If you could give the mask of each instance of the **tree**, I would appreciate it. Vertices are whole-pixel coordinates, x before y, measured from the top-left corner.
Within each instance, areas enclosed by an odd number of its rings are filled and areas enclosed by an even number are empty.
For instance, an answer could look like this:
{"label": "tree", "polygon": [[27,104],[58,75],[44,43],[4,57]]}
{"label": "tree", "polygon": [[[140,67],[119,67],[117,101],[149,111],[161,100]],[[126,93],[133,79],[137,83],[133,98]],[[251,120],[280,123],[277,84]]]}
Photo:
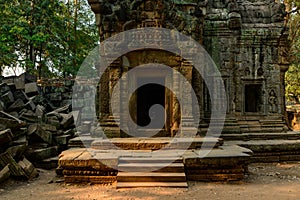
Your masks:
{"label": "tree", "polygon": [[14,0],[10,1],[1,2],[0,7],[1,11],[0,16],[2,20],[0,27],[0,69],[5,66],[12,67],[16,66],[24,68],[29,72],[41,76],[47,77],[57,75],[66,76],[71,75],[75,75],[81,63],[87,55],[89,51],[93,49],[96,45],[98,40],[97,29],[94,23],[94,19],[86,1],[70,0],[65,3],[59,0]]}
{"label": "tree", "polygon": [[286,97],[288,101],[293,101],[299,104],[300,90],[300,36],[300,2],[297,0],[286,0],[285,3],[287,8],[288,18],[287,17],[288,21],[289,33],[290,31],[289,37],[291,44],[290,57],[291,65],[288,71],[287,71],[285,79],[286,79],[285,86],[286,84]]}

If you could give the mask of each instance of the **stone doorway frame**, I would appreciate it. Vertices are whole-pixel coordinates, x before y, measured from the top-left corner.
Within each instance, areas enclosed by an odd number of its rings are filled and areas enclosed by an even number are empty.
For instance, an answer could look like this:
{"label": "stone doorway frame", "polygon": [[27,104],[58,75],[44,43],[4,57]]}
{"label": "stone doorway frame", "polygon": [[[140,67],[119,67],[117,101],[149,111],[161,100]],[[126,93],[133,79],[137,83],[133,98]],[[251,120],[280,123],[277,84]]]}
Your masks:
{"label": "stone doorway frame", "polygon": [[[248,80],[243,82],[242,95],[243,100],[242,102],[242,106],[243,110],[242,110],[244,115],[265,115],[266,113],[266,97],[264,92],[262,91],[265,91],[265,81],[263,80]],[[248,85],[260,85],[261,87],[261,108],[259,112],[246,112],[246,97],[247,99],[246,92],[246,86]]]}
{"label": "stone doorway frame", "polygon": [[[149,79],[153,78],[157,78],[161,79],[163,83],[161,84],[165,84],[165,105],[164,104],[166,114],[165,119],[165,124],[163,129],[159,130],[157,130],[158,134],[155,136],[171,136],[172,116],[172,105],[173,95],[168,88],[171,88],[172,84],[173,84],[172,79],[172,69],[166,70],[162,70],[158,71],[156,70],[152,67],[143,66],[140,70],[138,69],[128,77],[128,81],[127,83],[128,89],[128,93],[126,94],[133,94],[132,97],[128,96],[124,98],[130,99],[130,104],[131,116],[134,122],[137,122],[137,109],[138,105],[137,98],[137,92],[133,92],[134,88],[137,88],[138,80],[141,79],[145,78]],[[128,129],[137,130],[139,135],[147,134],[147,130],[146,129],[142,129],[142,130],[137,129],[137,123],[135,124],[130,124],[128,125]],[[121,101],[123,100],[121,96]],[[153,130],[149,131],[153,132]],[[149,71],[149,73],[146,72]]]}

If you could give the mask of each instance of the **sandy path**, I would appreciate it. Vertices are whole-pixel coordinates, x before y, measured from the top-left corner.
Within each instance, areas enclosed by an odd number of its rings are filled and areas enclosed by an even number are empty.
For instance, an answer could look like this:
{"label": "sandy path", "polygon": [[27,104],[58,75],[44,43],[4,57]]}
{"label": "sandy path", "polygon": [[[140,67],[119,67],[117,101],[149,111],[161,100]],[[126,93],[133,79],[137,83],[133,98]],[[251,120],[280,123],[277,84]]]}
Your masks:
{"label": "sandy path", "polygon": [[281,199],[279,200],[292,199],[300,200],[300,162],[295,163],[275,164],[252,164],[250,167],[250,175],[245,181],[236,183],[215,183],[189,182],[189,189],[165,188],[149,188],[127,189],[122,189],[116,190],[114,186],[92,185],[67,185],[63,183],[48,183],[55,175],[54,171],[47,171],[41,170],[40,175],[37,179],[29,182],[22,182],[11,180],[0,186],[0,200],[7,200],[76,200],[128,200],[135,199],[152,200],[161,199],[166,200],[184,199],[191,200],[206,199],[211,200],[215,199],[228,200],[260,200],[258,199],[270,200]]}

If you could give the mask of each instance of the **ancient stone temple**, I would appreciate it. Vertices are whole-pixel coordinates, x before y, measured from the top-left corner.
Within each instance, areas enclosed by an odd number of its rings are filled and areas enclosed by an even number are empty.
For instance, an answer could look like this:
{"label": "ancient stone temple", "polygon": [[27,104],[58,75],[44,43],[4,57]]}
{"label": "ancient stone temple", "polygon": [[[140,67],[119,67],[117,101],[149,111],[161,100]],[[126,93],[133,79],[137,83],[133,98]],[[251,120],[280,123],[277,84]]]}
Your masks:
{"label": "ancient stone temple", "polygon": [[[285,6],[275,0],[113,0],[89,0],[90,5],[96,17],[96,21],[99,28],[101,42],[116,34],[127,30],[144,27],[155,27],[176,30],[192,38],[201,44],[210,55],[221,73],[227,95],[227,111],[223,134],[263,132],[282,132],[286,131],[284,116],[285,109],[284,96],[284,74],[289,65],[286,53],[288,47],[287,34],[285,26]],[[122,114],[113,118],[111,113],[110,104],[115,102],[120,104],[130,98],[123,93],[115,99],[110,98],[114,87],[123,74],[140,65],[150,63],[162,63],[183,74],[192,85],[199,103],[200,113],[198,131],[200,135],[205,133],[210,122],[211,106],[209,94],[206,86],[201,76],[194,71],[193,67],[178,55],[163,51],[147,49],[147,50],[130,52],[114,61],[102,79],[100,90],[101,96],[101,103],[97,108],[102,125],[108,137],[126,137],[118,126],[119,120],[127,120]],[[151,105],[156,104],[162,105],[166,112],[164,128],[160,132],[158,136],[172,136],[179,124],[185,123],[177,114],[179,108],[174,97],[166,88],[151,84],[139,89],[131,99],[130,108],[131,117],[140,127],[148,124],[145,114]],[[139,81],[147,79],[157,79],[161,82],[176,85],[176,79],[167,75],[163,72],[155,74],[138,74],[134,81],[126,83],[126,87],[137,85]],[[184,92],[184,87],[178,89]]]}

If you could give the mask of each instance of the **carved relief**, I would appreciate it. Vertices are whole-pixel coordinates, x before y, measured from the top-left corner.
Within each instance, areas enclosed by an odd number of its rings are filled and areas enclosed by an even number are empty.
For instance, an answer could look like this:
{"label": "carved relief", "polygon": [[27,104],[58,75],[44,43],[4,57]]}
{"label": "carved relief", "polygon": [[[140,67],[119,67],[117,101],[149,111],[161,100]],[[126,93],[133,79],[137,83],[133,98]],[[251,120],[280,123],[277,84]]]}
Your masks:
{"label": "carved relief", "polygon": [[278,104],[277,96],[274,90],[275,89],[271,89],[269,93],[268,104],[269,102],[269,112],[272,113],[277,113],[278,109],[277,110],[278,106],[277,104]]}

